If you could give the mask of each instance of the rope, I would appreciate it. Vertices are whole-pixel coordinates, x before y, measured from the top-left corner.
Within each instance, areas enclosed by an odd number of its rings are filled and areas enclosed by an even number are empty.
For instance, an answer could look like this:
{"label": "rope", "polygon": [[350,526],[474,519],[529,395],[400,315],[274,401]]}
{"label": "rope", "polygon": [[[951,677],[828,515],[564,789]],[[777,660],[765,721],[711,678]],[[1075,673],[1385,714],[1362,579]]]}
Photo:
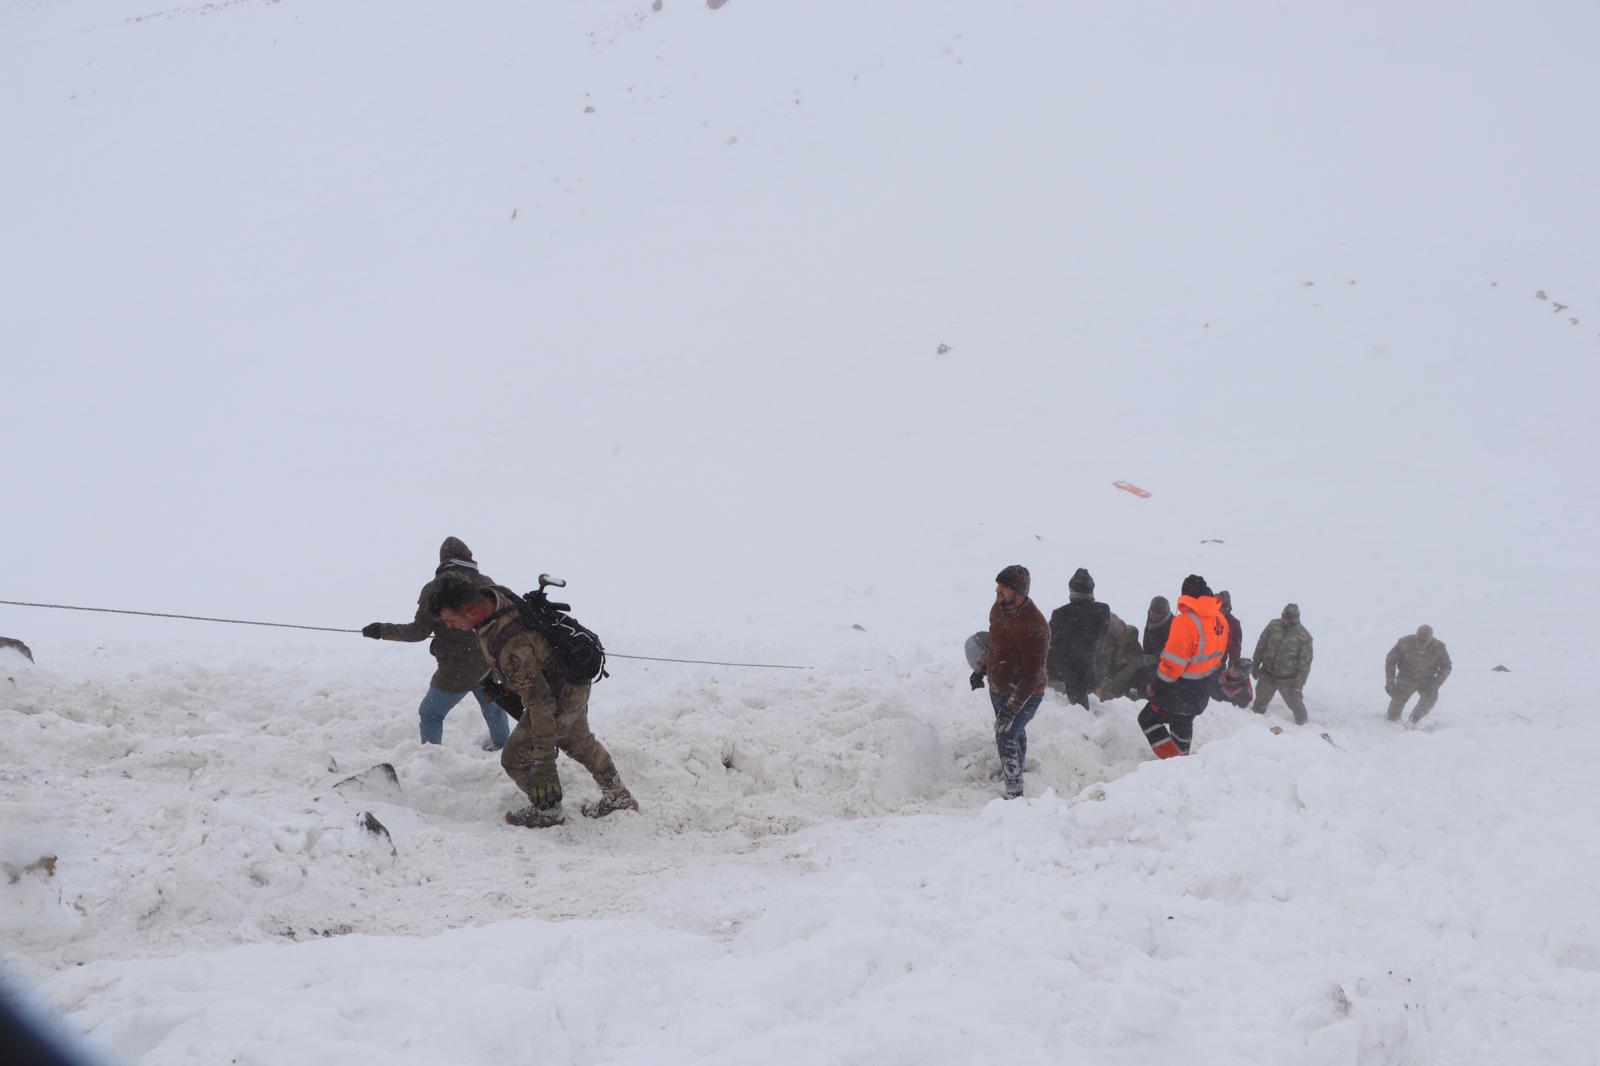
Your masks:
{"label": "rope", "polygon": [[[152,617],[326,632],[349,633],[361,633],[360,629],[315,626],[221,618],[170,613],[0,600],[1,605]],[[811,670],[810,666],[778,664],[746,663],[657,657],[625,654],[607,651],[607,657],[645,661],[706,665],[740,668]]]}
{"label": "rope", "polygon": [[744,663],[670,658],[630,655],[608,651],[605,656],[609,659],[614,658],[660,662],[683,663],[730,667],[799,670],[811,670],[811,666],[776,664]]}
{"label": "rope", "polygon": [[0,600],[1,605],[68,610],[202,621],[209,622],[344,633],[359,633],[360,629],[351,629],[232,619],[167,613],[77,606]]}

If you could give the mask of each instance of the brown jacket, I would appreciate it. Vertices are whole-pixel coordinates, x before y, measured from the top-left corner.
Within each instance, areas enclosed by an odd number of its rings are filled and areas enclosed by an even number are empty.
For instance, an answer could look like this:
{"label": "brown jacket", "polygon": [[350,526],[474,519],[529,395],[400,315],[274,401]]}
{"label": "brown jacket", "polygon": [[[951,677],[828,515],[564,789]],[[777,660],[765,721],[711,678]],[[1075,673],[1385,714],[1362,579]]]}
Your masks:
{"label": "brown jacket", "polygon": [[[521,698],[525,709],[519,728],[527,728],[536,749],[555,752],[559,733],[557,722],[557,698],[543,672],[556,665],[556,654],[547,640],[538,633],[524,628],[515,606],[500,591],[489,589],[495,605],[494,613],[467,636],[475,637],[500,680]],[[580,696],[586,706],[588,686],[565,684],[563,697],[569,705],[577,705]]]}
{"label": "brown jacket", "polygon": [[431,637],[430,652],[437,661],[437,668],[430,682],[431,687],[448,693],[464,693],[473,690],[489,672],[490,666],[473,635],[469,632],[454,630],[431,614],[429,603],[440,574],[451,571],[468,575],[482,588],[494,584],[489,578],[468,567],[452,567],[448,563],[441,566],[436,577],[421,588],[414,620],[405,624],[383,623],[380,630],[381,639],[402,642],[419,642]]}
{"label": "brown jacket", "polygon": [[986,671],[991,690],[1007,700],[1008,709],[1015,711],[1030,698],[1043,692],[1047,683],[1045,666],[1050,642],[1050,630],[1045,618],[1032,600],[1028,599],[1014,609],[1004,610],[996,603],[990,611],[989,647],[986,659]]}

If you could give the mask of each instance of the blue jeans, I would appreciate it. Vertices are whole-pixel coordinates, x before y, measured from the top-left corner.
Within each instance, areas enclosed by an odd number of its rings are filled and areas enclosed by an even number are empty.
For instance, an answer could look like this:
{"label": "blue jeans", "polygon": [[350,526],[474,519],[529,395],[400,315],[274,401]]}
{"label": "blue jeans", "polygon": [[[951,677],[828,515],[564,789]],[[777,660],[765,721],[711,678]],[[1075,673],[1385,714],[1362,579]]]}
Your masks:
{"label": "blue jeans", "polygon": [[[468,694],[444,692],[430,686],[419,707],[421,743],[426,744],[442,744],[444,717]],[[491,744],[496,751],[504,746],[511,730],[506,712],[492,701],[481,687],[471,693],[477,700],[488,728]]]}
{"label": "blue jeans", "polygon": [[991,689],[990,696],[996,719],[995,737],[1001,765],[1005,794],[1009,798],[1021,796],[1023,791],[1022,783],[1027,744],[1025,730],[1042,702],[1042,693],[1028,699],[1006,729],[1001,730],[1000,721],[1005,714],[1008,697],[1002,697]]}

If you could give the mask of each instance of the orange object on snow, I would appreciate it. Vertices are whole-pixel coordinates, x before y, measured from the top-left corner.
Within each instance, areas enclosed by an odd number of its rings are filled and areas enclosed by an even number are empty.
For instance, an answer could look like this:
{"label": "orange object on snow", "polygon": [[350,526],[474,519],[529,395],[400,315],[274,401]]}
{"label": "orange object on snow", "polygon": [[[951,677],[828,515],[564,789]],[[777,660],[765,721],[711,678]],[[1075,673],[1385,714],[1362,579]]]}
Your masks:
{"label": "orange object on snow", "polygon": [[1111,483],[1117,488],[1141,498],[1150,498],[1152,494],[1136,485],[1126,481],[1119,480]]}

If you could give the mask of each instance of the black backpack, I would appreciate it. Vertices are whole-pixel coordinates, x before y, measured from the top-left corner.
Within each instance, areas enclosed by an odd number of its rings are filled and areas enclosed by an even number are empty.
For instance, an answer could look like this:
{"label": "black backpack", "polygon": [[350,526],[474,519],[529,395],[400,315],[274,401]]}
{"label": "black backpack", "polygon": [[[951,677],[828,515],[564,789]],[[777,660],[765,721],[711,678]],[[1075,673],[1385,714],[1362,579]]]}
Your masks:
{"label": "black backpack", "polygon": [[550,601],[545,591],[546,586],[565,587],[564,581],[541,575],[539,589],[520,596],[503,587],[497,587],[514,603],[524,627],[539,634],[549,643],[556,654],[558,662],[545,671],[547,679],[575,685],[595,683],[609,675],[605,668],[606,656],[601,638],[568,614],[571,605]]}

